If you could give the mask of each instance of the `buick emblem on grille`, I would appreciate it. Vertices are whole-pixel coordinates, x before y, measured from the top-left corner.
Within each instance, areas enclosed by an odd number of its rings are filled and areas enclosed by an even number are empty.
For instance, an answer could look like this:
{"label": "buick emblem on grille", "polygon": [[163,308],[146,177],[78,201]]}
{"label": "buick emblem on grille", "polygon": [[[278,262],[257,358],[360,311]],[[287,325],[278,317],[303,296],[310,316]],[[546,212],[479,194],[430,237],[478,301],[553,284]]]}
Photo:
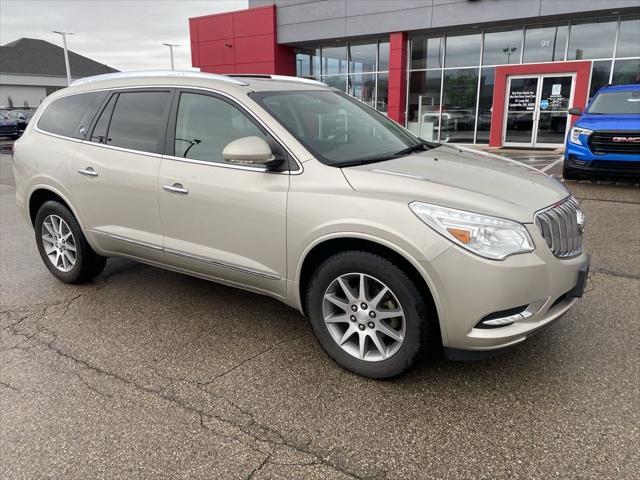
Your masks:
{"label": "buick emblem on grille", "polygon": [[640,143],[640,136],[638,137],[629,137],[631,136],[624,137],[622,136],[612,137],[612,141],[618,143]]}
{"label": "buick emblem on grille", "polygon": [[576,208],[576,221],[578,230],[580,234],[583,234],[584,230],[585,222],[585,217],[584,213],[580,210]]}

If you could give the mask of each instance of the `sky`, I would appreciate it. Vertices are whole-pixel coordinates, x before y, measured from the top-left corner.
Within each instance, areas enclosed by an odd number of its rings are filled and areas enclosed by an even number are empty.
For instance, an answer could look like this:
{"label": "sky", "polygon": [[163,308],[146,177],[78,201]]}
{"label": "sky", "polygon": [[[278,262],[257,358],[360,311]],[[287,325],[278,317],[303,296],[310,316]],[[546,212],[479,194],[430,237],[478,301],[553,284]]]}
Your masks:
{"label": "sky", "polygon": [[191,17],[247,8],[248,0],[29,0],[0,0],[0,44],[5,44],[23,37],[41,39],[62,46],[61,35],[53,34],[53,30],[73,32],[67,39],[69,50],[120,70],[170,69],[169,49],[163,43],[179,44],[174,50],[175,68],[179,70],[193,69],[190,56],[188,18]]}

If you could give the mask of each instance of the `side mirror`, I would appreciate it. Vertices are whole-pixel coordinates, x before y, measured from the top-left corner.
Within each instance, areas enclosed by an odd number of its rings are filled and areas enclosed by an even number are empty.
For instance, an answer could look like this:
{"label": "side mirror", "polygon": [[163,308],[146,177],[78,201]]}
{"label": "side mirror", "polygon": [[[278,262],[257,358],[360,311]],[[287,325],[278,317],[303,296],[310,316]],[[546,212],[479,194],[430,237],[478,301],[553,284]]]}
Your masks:
{"label": "side mirror", "polygon": [[226,145],[222,153],[224,161],[236,164],[266,166],[272,166],[280,163],[284,160],[281,158],[277,158],[273,153],[268,143],[262,138],[255,136],[249,136],[234,140]]}
{"label": "side mirror", "polygon": [[571,115],[581,115],[582,113],[580,108],[578,107],[573,107],[568,109],[568,114]]}

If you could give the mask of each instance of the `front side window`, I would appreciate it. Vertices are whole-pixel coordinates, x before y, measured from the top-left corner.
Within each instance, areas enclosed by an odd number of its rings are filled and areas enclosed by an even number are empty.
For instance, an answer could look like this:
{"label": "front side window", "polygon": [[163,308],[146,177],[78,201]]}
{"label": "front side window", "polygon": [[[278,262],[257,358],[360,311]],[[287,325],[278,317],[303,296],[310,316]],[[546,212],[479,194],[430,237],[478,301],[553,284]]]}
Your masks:
{"label": "front side window", "polygon": [[597,95],[588,109],[588,114],[606,114],[629,115],[640,115],[640,90],[632,91],[604,92]]}
{"label": "front side window", "polygon": [[166,110],[170,99],[170,92],[160,91],[148,91],[144,92],[130,92],[120,93],[117,98],[109,126],[106,144],[119,147],[147,152],[157,152],[164,138]]}
{"label": "front side window", "polygon": [[92,119],[107,94],[103,92],[91,92],[66,96],[53,101],[46,109],[38,121],[38,128],[44,131],[68,137],[83,139],[86,132]]}
{"label": "front side window", "polygon": [[254,93],[251,96],[302,143],[311,152],[323,163],[335,166],[341,166],[358,162],[364,163],[381,160],[399,153],[408,148],[417,147],[420,143],[418,139],[387,118],[346,95],[333,91],[275,91]]}
{"label": "front side window", "polygon": [[187,93],[181,93],[176,122],[174,145],[174,156],[210,162],[224,162],[222,153],[227,144],[239,138],[250,136],[258,136],[268,141],[267,137],[239,108],[220,98],[201,94]]}

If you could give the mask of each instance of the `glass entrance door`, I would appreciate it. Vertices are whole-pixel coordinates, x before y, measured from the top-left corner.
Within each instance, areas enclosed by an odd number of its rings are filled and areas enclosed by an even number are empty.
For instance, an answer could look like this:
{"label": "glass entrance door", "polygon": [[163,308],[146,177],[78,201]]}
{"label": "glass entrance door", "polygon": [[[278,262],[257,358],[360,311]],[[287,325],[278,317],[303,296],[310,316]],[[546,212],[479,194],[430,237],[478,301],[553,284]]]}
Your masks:
{"label": "glass entrance door", "polygon": [[538,75],[523,77],[509,77],[508,92],[504,128],[503,145],[508,146],[533,147],[555,147],[564,145],[565,136],[568,122],[567,111],[571,103],[573,87],[573,75]]}

